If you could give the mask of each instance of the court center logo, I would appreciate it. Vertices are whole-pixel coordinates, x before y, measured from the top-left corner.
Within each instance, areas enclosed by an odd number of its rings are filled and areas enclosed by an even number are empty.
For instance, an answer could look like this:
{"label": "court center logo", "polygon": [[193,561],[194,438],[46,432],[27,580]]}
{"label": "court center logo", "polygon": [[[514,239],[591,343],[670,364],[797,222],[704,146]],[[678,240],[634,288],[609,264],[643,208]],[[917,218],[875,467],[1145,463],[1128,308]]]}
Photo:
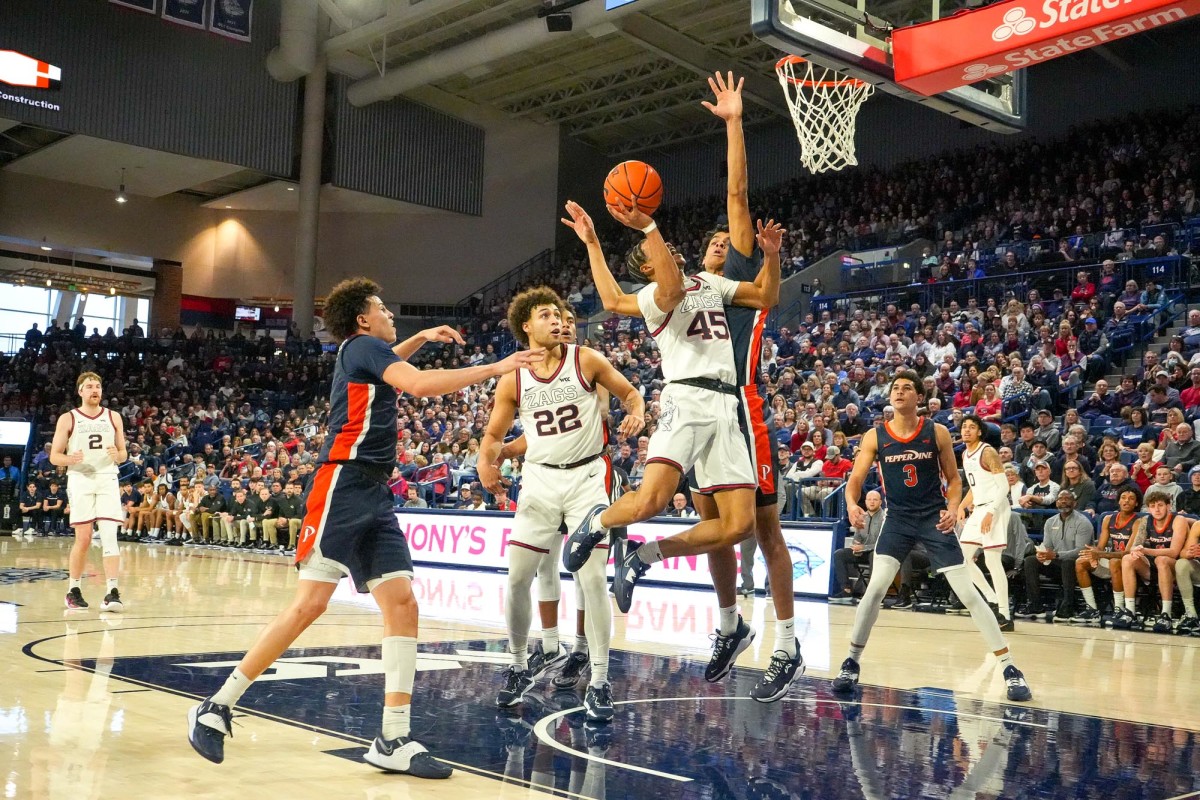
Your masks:
{"label": "court center logo", "polygon": [[1014,7],[1005,12],[1002,23],[992,31],[992,39],[997,42],[1003,42],[1014,36],[1023,36],[1033,31],[1037,24],[1035,20],[1027,14],[1023,7]]}
{"label": "court center logo", "polygon": [[69,579],[68,570],[60,569],[49,569],[13,567],[0,570],[0,585],[10,585],[26,583],[33,583],[50,580],[56,581]]}

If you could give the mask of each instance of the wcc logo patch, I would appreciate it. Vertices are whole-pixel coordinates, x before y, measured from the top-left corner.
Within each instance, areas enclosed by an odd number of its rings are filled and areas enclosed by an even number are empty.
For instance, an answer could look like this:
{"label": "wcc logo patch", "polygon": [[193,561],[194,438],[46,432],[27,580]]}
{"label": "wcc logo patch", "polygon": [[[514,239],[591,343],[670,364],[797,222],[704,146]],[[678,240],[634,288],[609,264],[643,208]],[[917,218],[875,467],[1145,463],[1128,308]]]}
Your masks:
{"label": "wcc logo patch", "polygon": [[44,581],[64,581],[70,578],[67,570],[61,569],[24,568],[12,567],[0,569],[0,585],[11,585],[27,583],[34,583]]}

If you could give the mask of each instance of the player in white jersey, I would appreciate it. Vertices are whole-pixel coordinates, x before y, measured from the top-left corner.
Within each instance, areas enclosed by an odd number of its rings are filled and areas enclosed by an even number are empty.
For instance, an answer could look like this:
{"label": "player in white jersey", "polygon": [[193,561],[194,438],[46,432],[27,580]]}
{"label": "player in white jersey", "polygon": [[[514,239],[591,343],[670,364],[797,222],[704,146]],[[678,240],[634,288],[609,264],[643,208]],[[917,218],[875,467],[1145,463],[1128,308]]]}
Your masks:
{"label": "player in white jersey", "polygon": [[[508,541],[509,580],[505,612],[513,663],[504,673],[504,685],[496,697],[499,707],[517,705],[541,673],[568,660],[568,653],[562,645],[547,653],[540,642],[531,657],[526,644],[532,616],[531,587],[543,557],[561,543],[560,525],[574,528],[595,505],[609,502],[613,471],[607,452],[607,433],[595,394],[598,384],[621,399],[628,413],[621,427],[625,436],[637,433],[644,424],[644,400],[634,387],[599,353],[560,342],[562,300],[549,288],[535,287],[515,296],[508,310],[510,329],[521,344],[546,350],[546,358],[533,369],[521,369],[499,379],[494,404],[482,442],[478,467],[481,483],[493,493],[500,488],[497,460],[516,412],[525,435],[526,460],[514,530]],[[607,676],[611,617],[605,574],[608,548],[599,548],[581,567],[576,577],[587,602],[586,632],[590,647],[591,679],[583,703],[589,720],[606,721],[613,717],[613,700]]]}
{"label": "player in white jersey", "polygon": [[[1007,531],[1010,514],[1009,484],[997,451],[982,440],[985,422],[974,414],[963,417],[960,433],[965,444],[962,459],[968,490],[959,508],[958,517],[962,528],[960,543],[972,581],[992,607],[1002,631],[1014,630],[1009,599],[1007,576],[1001,557],[1007,544]],[[976,561],[976,554],[981,548],[993,583],[989,586]]]}
{"label": "player in white jersey", "polygon": [[101,611],[121,611],[122,604],[118,588],[119,558],[116,530],[125,517],[118,482],[118,466],[128,458],[121,416],[101,406],[102,386],[100,376],[87,371],[77,378],[77,391],[81,399],[80,407],[61,415],[58,419],[49,458],[52,464],[67,467],[67,489],[71,523],[75,533],[75,541],[69,557],[70,586],[65,602],[68,609],[86,609],[88,605],[82,596],[81,581],[94,526],[99,529],[107,587]]}
{"label": "player in white jersey", "polygon": [[714,494],[719,517],[702,521],[678,535],[637,546],[630,542],[627,555],[615,565],[613,589],[619,610],[628,613],[637,580],[653,565],[664,558],[702,554],[734,544],[754,533],[754,492],[757,484],[744,437],[738,427],[738,394],[736,370],[724,308],[725,303],[753,308],[770,308],[779,289],[768,274],[762,282],[735,282],[707,272],[685,278],[652,219],[638,210],[609,206],[609,212],[622,223],[646,234],[639,246],[646,257],[643,276],[653,281],[636,294],[626,294],[611,274],[589,215],[573,200],[565,206],[570,219],[563,220],[587,246],[590,266],[599,296],[607,311],[644,318],[662,353],[662,371],[667,384],[660,397],[661,411],[649,445],[647,463],[641,487],[609,506],[599,504],[567,541],[563,564],[573,572],[612,527],[646,520],[663,510],[675,492],[681,475],[694,468],[699,491]]}

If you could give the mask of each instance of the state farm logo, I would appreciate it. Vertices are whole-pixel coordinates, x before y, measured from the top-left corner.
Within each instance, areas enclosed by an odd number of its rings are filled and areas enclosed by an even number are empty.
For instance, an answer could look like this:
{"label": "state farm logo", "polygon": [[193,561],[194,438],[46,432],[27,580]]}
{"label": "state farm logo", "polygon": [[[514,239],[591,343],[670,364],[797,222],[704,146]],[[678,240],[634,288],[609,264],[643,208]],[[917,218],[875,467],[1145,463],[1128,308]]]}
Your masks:
{"label": "state farm logo", "polygon": [[1009,68],[1005,65],[992,65],[980,63],[981,64],[972,64],[965,68],[962,79],[965,83],[973,83],[1006,72]]}
{"label": "state farm logo", "polygon": [[61,68],[16,51],[8,50],[0,50],[0,82],[17,87],[57,90],[61,87],[62,73]]}
{"label": "state farm logo", "polygon": [[1003,21],[992,33],[993,41],[1002,42],[1012,37],[1025,35],[1033,31],[1038,23],[1031,17],[1027,15],[1026,10],[1022,7],[1015,7],[1008,10],[1003,17]]}

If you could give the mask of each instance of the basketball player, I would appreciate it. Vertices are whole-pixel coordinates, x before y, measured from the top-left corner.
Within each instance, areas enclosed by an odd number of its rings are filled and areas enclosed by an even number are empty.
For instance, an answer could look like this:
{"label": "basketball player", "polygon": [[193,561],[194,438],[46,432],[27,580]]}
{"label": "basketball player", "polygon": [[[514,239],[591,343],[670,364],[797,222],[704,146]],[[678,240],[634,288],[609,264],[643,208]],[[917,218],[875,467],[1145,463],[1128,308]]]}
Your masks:
{"label": "basketball player", "polygon": [[[1013,631],[1007,576],[1001,556],[1008,542],[1007,535],[1008,521],[1011,514],[1008,482],[998,452],[982,440],[986,430],[983,420],[973,413],[964,417],[960,426],[960,434],[965,445],[962,460],[968,486],[967,493],[958,511],[958,521],[963,524],[960,543],[967,569],[974,584],[985,597],[997,615],[1001,631]],[[976,554],[982,548],[984,559],[992,580],[990,586],[976,563]],[[971,516],[963,522],[969,511]]]}
{"label": "basketball player", "polygon": [[119,563],[117,528],[125,520],[118,479],[118,465],[128,459],[122,417],[101,406],[102,392],[101,378],[93,372],[84,372],[77,378],[77,392],[82,400],[79,407],[61,415],[58,419],[49,457],[52,464],[67,467],[67,490],[71,524],[76,538],[69,557],[69,590],[64,601],[68,609],[87,609],[89,605],[82,596],[81,582],[94,527],[99,529],[107,591],[101,605],[101,611],[120,612],[123,606],[118,587]]}
{"label": "basketball player", "polygon": [[[758,387],[762,334],[769,308],[755,309],[726,303],[724,313],[729,327],[737,376],[739,424],[747,438],[748,451],[756,477],[754,535],[766,563],[776,618],[776,632],[772,658],[760,682],[751,691],[752,698],[769,703],[785,696],[795,678],[799,664],[794,619],[793,565],[781,529],[778,501],[779,476],[776,461],[771,455],[776,431],[765,422],[763,401]],[[748,204],[748,177],[742,122],[742,78],[735,83],[732,72],[723,77],[719,72],[707,80],[716,102],[703,102],[704,107],[725,122],[727,145],[727,229],[719,227],[709,233],[703,253],[703,270],[736,281],[756,281],[762,269],[772,270],[774,286],[779,284],[779,254],[783,229],[769,223],[764,230],[766,243],[762,251],[755,248],[756,235]],[[705,677],[710,683],[719,681],[729,674],[738,655],[749,647],[755,636],[753,628],[742,620],[737,609],[737,559],[732,546],[708,552],[708,563],[719,606],[719,624]],[[693,504],[702,519],[716,519],[718,508],[710,495],[692,491]],[[752,563],[741,562],[741,570],[752,570]]]}
{"label": "basketball player", "polygon": [[[719,518],[703,521],[676,536],[639,545],[630,543],[626,556],[616,564],[613,588],[619,610],[628,612],[637,580],[653,565],[664,558],[703,554],[735,544],[754,532],[754,491],[757,485],[745,441],[737,426],[737,377],[724,307],[729,302],[754,308],[769,308],[779,292],[768,271],[763,284],[732,281],[707,272],[685,279],[652,219],[639,210],[609,206],[610,213],[624,224],[647,235],[638,246],[647,257],[640,272],[652,282],[635,294],[625,294],[609,271],[590,218],[576,202],[567,203],[568,219],[563,220],[587,245],[592,275],[606,311],[644,318],[662,353],[662,368],[667,384],[660,397],[661,412],[655,432],[651,437],[642,486],[609,506],[597,505],[572,534],[564,551],[564,566],[572,572],[584,563],[593,548],[607,536],[609,528],[645,520],[662,511],[673,496],[681,475],[694,466],[699,490],[714,493]],[[759,223],[760,241],[765,232]]]}
{"label": "basketball player", "polygon": [[1152,486],[1145,496],[1145,506],[1150,514],[1141,519],[1121,561],[1122,581],[1127,590],[1125,597],[1126,616],[1133,616],[1133,627],[1145,627],[1137,614],[1136,595],[1140,581],[1149,586],[1152,566],[1158,573],[1158,586],[1162,600],[1161,613],[1152,625],[1155,633],[1172,633],[1174,626],[1173,602],[1176,561],[1188,534],[1188,520],[1171,510],[1172,496]]}
{"label": "basketball player", "polygon": [[953,536],[962,487],[947,428],[917,414],[917,408],[924,403],[925,390],[919,374],[903,368],[894,375],[889,392],[889,404],[894,408],[894,417],[864,434],[844,495],[851,526],[862,527],[866,518],[859,502],[867,472],[877,462],[888,510],[878,542],[870,580],[857,610],[851,633],[849,653],[831,687],[839,695],[853,694],[859,680],[861,658],[884,597],[905,558],[919,541],[925,546],[932,566],[944,575],[952,590],[967,608],[985,640],[1003,667],[1009,701],[1028,701],[1033,697],[1022,673],[1015,666],[996,619],[971,582],[964,564],[963,553]]}
{"label": "basketball player", "polygon": [[1181,595],[1184,610],[1184,614],[1176,628],[1176,634],[1182,635],[1200,636],[1200,620],[1197,615],[1194,587],[1200,584],[1200,521],[1192,523],[1186,541],[1175,564],[1176,579]]}
{"label": "basketball player", "polygon": [[306,509],[295,561],[301,574],[291,605],[269,623],[218,692],[189,710],[189,741],[199,754],[216,764],[224,760],[224,737],[231,734],[232,708],[249,687],[324,611],[341,578],[349,574],[359,592],[370,592],[382,610],[384,629],[382,652],[385,692],[381,734],[373,742],[364,759],[378,768],[425,778],[448,778],[452,771],[410,736],[410,713],[417,654],[418,608],[411,586],[412,564],[406,540],[398,526],[387,481],[394,466],[397,432],[397,390],[424,397],[449,393],[541,361],[541,351],[521,351],[497,363],[452,370],[419,370],[404,361],[426,342],[463,343],[457,332],[446,326],[425,330],[393,347],[396,335],[392,314],[378,296],[381,287],[369,279],[353,277],[334,286],[325,303],[327,329],[341,342],[336,359],[330,398],[329,429],[306,500]]}
{"label": "basketball player", "polygon": [[1141,504],[1141,494],[1132,485],[1121,490],[1117,496],[1118,511],[1102,517],[1100,536],[1095,546],[1083,549],[1076,563],[1076,576],[1085,601],[1085,608],[1072,618],[1072,622],[1086,624],[1099,624],[1103,622],[1097,603],[1091,579],[1092,574],[1100,578],[1111,578],[1114,595],[1114,613],[1111,621],[1114,627],[1130,628],[1133,621],[1132,615],[1125,616],[1125,599],[1123,577],[1120,563],[1125,554],[1136,525],[1141,516],[1138,510]]}
{"label": "basketball player", "polygon": [[[520,344],[544,350],[547,358],[530,370],[519,370],[498,382],[493,408],[481,446],[478,466],[481,483],[493,492],[501,486],[495,464],[515,411],[525,432],[526,454],[521,497],[508,547],[509,575],[506,614],[513,663],[505,673],[505,683],[497,697],[497,705],[508,708],[519,703],[541,673],[568,660],[567,650],[556,642],[549,653],[540,642],[532,658],[527,655],[527,641],[532,612],[531,587],[542,559],[561,541],[560,525],[573,528],[594,505],[610,501],[612,482],[611,465],[606,451],[607,433],[595,394],[597,383],[621,399],[627,413],[620,430],[623,436],[635,435],[644,425],[644,400],[638,391],[599,353],[561,342],[561,298],[547,287],[535,287],[515,296],[508,310],[509,327]],[[588,719],[607,722],[613,715],[611,688],[607,679],[611,616],[605,576],[608,548],[600,545],[575,576],[590,611],[585,628],[590,651],[591,679],[583,702]]]}

